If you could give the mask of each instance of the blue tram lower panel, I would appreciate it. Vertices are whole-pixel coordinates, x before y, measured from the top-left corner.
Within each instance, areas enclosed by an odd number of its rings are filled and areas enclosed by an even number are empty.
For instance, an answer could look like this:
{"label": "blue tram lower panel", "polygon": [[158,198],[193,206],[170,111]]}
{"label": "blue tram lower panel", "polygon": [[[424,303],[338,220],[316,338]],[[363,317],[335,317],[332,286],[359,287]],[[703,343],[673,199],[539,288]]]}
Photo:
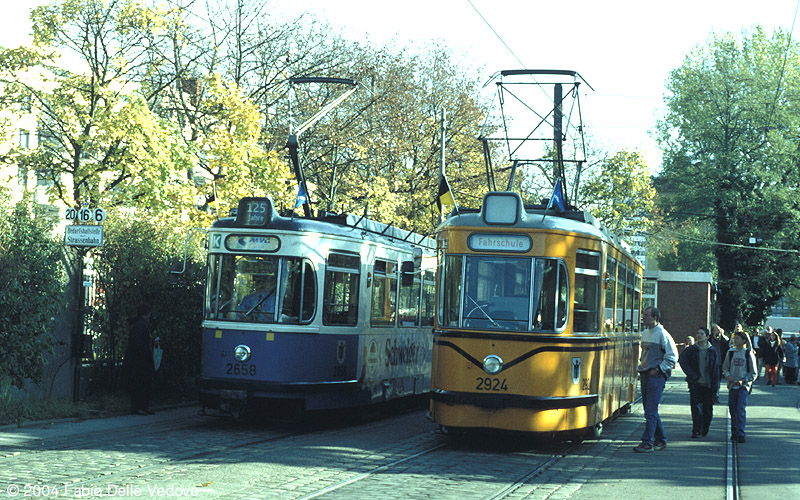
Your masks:
{"label": "blue tram lower panel", "polygon": [[[246,394],[246,400],[273,399],[293,399],[302,400],[306,409],[319,409],[361,405],[369,402],[369,393],[358,386],[358,359],[359,335],[324,335],[301,333],[271,332],[236,329],[207,329],[203,333],[203,349],[201,374],[198,381],[201,402],[216,406],[213,402],[221,397],[240,398]],[[234,359],[234,350],[241,345],[249,347],[252,356],[245,363]]]}
{"label": "blue tram lower panel", "polygon": [[[198,380],[201,404],[218,409],[221,398],[240,405],[262,400],[290,400],[302,402],[302,408],[309,410],[340,408],[365,405],[416,394],[427,393],[430,389],[431,347],[429,336],[418,333],[389,333],[381,335],[333,334],[315,334],[295,332],[270,332],[239,329],[221,329],[205,328],[203,334],[203,349],[201,374]],[[234,350],[241,345],[249,347],[252,357],[245,362],[236,361]],[[359,354],[363,355],[363,361],[359,364]]]}

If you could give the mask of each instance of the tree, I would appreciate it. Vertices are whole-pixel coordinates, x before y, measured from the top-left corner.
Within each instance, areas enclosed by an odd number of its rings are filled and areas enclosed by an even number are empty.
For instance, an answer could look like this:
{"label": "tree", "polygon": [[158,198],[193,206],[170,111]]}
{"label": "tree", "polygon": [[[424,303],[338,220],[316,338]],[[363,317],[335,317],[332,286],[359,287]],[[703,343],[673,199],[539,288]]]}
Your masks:
{"label": "tree", "polygon": [[653,218],[652,214],[655,206],[655,190],[652,185],[648,168],[639,152],[621,151],[609,159],[600,162],[599,169],[592,172],[579,186],[579,201],[610,230],[618,234],[647,231],[651,225]]}
{"label": "tree", "polygon": [[[771,307],[787,287],[797,281],[800,241],[796,222],[800,213],[796,193],[800,183],[796,139],[800,122],[799,49],[786,32],[778,30],[769,37],[760,27],[738,38],[729,33],[714,34],[704,46],[698,46],[670,76],[668,83],[667,114],[658,125],[659,139],[664,152],[664,165],[659,183],[669,195],[663,197],[666,213],[675,221],[695,219],[712,223],[714,228],[714,255],[717,263],[722,323],[727,328],[740,321],[752,325],[762,323]],[[751,246],[750,237],[761,243]]]}
{"label": "tree", "polygon": [[[481,175],[483,164],[480,144],[477,137],[485,111],[481,104],[478,80],[462,74],[445,47],[435,46],[420,54],[396,53],[385,47],[377,50],[353,44],[349,46],[340,76],[361,82],[368,88],[358,92],[308,132],[300,144],[308,178],[317,188],[312,197],[323,210],[361,213],[367,208],[371,217],[419,232],[431,233],[437,222],[435,196],[439,181],[440,119],[442,109],[447,113],[447,142],[445,146],[445,165],[458,202],[479,200],[486,189]],[[343,90],[329,87],[325,89],[298,89],[297,116],[308,117]]]}
{"label": "tree", "polygon": [[38,117],[39,148],[33,149],[14,149],[8,160],[34,172],[50,183],[50,195],[69,206],[136,204],[167,210],[179,210],[192,200],[192,193],[186,189],[185,176],[187,158],[173,128],[150,111],[130,79],[138,66],[146,63],[140,55],[146,50],[142,35],[158,24],[158,15],[130,0],[64,0],[34,9],[31,15],[34,37],[33,46],[6,50],[0,53],[0,70],[7,76],[3,90],[6,100],[30,101]]}

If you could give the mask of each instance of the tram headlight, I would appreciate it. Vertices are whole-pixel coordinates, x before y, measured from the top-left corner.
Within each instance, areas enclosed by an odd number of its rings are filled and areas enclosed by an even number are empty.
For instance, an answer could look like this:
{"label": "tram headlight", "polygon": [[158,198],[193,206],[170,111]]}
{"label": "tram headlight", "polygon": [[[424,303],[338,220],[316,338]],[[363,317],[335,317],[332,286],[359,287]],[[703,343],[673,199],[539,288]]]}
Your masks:
{"label": "tram headlight", "polygon": [[486,372],[493,375],[498,373],[502,370],[503,366],[503,360],[499,356],[495,355],[488,355],[483,361],[483,367]]}
{"label": "tram headlight", "polygon": [[251,355],[251,349],[246,345],[239,345],[234,348],[234,357],[237,361],[242,362],[246,362],[250,359]]}

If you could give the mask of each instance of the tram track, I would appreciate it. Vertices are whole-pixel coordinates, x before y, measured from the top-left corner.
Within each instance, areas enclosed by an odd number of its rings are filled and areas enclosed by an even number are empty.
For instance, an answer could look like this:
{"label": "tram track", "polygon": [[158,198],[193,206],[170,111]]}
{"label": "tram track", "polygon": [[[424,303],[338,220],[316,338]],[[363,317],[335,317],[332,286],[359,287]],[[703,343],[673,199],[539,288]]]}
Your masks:
{"label": "tram track", "polygon": [[[738,443],[728,438],[727,446],[726,461],[726,500],[739,500],[740,496],[739,479]],[[727,436],[731,436],[731,424],[730,413],[726,410],[726,422]]]}
{"label": "tram track", "polygon": [[[131,435],[144,434],[140,426],[127,429],[124,437],[118,433],[112,438],[94,438],[89,442],[75,443],[74,439],[80,439],[81,434],[59,439],[59,443],[48,443],[28,453],[14,453],[0,460],[5,469],[0,478],[16,484],[38,487],[32,494],[17,494],[15,498],[40,498],[47,495],[41,492],[61,492],[63,496],[74,496],[78,493],[81,498],[96,498],[108,496],[108,488],[123,485],[137,491],[147,491],[148,485],[169,482],[180,485],[185,490],[209,485],[215,481],[196,481],[198,477],[213,474],[216,469],[227,469],[241,462],[257,461],[294,453],[294,460],[301,461],[302,451],[310,448],[332,446],[338,450],[340,442],[347,442],[364,430],[364,426],[326,428],[313,430],[303,429],[282,432],[266,431],[261,427],[230,432],[226,427],[218,432],[203,433],[196,445],[176,452],[170,444],[159,449],[149,447],[150,442],[162,440],[168,433],[172,442],[184,441],[204,425],[196,423],[179,428],[165,426],[155,432],[151,429],[136,442],[130,439]],[[426,449],[419,449],[435,438],[430,432],[423,436],[413,434],[403,442],[391,443],[387,446],[377,446],[362,460],[343,465],[336,475],[362,474],[366,462],[379,463],[372,469],[378,471],[387,469],[445,445],[439,443]],[[116,451],[138,446],[130,455],[144,455],[131,462],[120,464],[116,453],[102,450],[113,446]],[[27,475],[14,474],[33,461],[41,466]],[[305,479],[310,485],[317,481],[312,468]],[[390,427],[380,422],[375,428]],[[84,466],[87,461],[96,462],[90,467]],[[64,452],[72,453],[65,461]],[[215,491],[205,491],[214,497]],[[282,460],[276,462],[280,468]]]}
{"label": "tram track", "polygon": [[[85,491],[93,491],[92,486],[102,482],[106,485],[114,484],[115,480],[128,479],[133,475],[140,477],[154,471],[158,471],[173,465],[205,458],[219,453],[219,449],[213,448],[204,451],[170,458],[153,465],[132,467],[117,472],[100,474],[96,477],[62,484],[66,491],[80,492]],[[288,433],[242,443],[236,443],[233,447],[237,449],[244,447],[257,445],[280,440],[295,436],[299,433]],[[40,498],[42,494],[17,497],[26,499],[33,498]],[[80,494],[81,498],[92,498],[92,496]],[[108,488],[100,488],[100,491],[108,491]],[[105,496],[101,494],[97,497]]]}
{"label": "tram track", "polygon": [[309,500],[339,489],[365,479],[373,475],[381,472],[408,461],[427,454],[447,446],[447,443],[442,443],[437,445],[382,466],[374,468],[370,471],[321,489],[313,493],[300,497],[294,500]]}

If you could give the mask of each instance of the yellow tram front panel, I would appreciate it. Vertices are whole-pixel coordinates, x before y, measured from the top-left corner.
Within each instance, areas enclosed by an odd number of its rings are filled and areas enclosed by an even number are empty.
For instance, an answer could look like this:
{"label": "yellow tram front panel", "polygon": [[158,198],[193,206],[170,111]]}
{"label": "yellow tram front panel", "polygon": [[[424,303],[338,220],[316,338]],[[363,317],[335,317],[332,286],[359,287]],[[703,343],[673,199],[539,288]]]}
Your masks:
{"label": "yellow tram front panel", "polygon": [[[433,386],[431,409],[435,421],[448,427],[487,428],[531,432],[557,432],[591,427],[603,418],[597,416],[604,399],[598,395],[602,378],[598,376],[613,353],[612,345],[602,340],[573,346],[567,338],[563,343],[539,340],[534,338],[519,341],[498,339],[494,340],[454,337],[439,335],[435,340],[432,378]],[[490,353],[506,360],[507,367],[495,375],[488,374],[480,364]],[[579,360],[580,372],[575,369],[575,360]]]}

